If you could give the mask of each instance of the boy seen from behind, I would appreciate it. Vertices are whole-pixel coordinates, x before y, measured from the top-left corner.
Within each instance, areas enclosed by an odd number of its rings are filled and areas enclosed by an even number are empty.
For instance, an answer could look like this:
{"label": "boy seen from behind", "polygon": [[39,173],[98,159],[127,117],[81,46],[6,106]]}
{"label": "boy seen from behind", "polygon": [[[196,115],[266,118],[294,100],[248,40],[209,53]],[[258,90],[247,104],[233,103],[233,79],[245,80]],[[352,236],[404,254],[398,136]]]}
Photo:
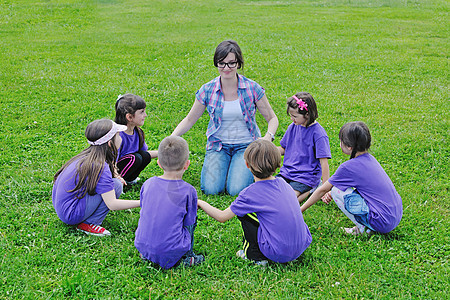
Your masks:
{"label": "boy seen from behind", "polygon": [[140,217],[135,239],[135,246],[143,259],[151,261],[166,269],[176,266],[182,263],[186,266],[196,265],[204,261],[204,255],[195,255],[193,251],[194,233],[197,222],[197,192],[193,186],[182,180],[182,176],[190,165],[188,143],[183,138],[176,136],[169,136],[162,140],[158,149],[158,164],[164,171],[163,175],[150,178],[143,185],[140,192],[141,206]]}
{"label": "boy seen from behind", "polygon": [[269,261],[284,263],[294,260],[299,257],[310,244],[312,240],[310,232],[304,221],[295,192],[283,179],[274,177],[274,173],[281,163],[281,156],[276,146],[268,141],[260,139],[250,144],[243,155],[247,166],[253,174],[255,182],[240,192],[238,196],[228,208],[223,211],[216,208],[204,201],[198,199],[198,206],[210,216],[220,222],[225,222],[236,215],[240,221],[244,232],[243,250],[237,251],[237,256],[245,259],[249,259],[260,265],[266,265]]}

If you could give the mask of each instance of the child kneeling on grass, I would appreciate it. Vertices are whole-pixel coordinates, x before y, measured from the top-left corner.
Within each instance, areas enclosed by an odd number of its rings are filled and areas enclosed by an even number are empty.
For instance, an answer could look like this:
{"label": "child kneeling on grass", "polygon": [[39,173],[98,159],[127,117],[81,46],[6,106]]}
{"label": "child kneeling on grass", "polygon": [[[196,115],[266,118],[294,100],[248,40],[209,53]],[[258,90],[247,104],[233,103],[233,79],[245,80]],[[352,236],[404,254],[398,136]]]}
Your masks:
{"label": "child kneeling on grass", "polygon": [[149,178],[143,185],[140,192],[141,206],[140,217],[135,236],[135,246],[144,260],[149,260],[166,269],[176,266],[182,263],[186,266],[196,265],[204,261],[203,255],[195,255],[193,251],[194,233],[197,222],[197,193],[194,187],[182,180],[182,176],[190,165],[188,143],[183,138],[176,136],[169,136],[162,140],[158,149],[158,165],[165,171],[162,176]]}
{"label": "child kneeling on grass", "polygon": [[299,257],[310,244],[312,239],[309,229],[304,221],[295,192],[290,185],[280,178],[276,178],[272,175],[281,164],[281,156],[276,146],[268,141],[260,139],[250,144],[243,155],[247,166],[253,174],[255,182],[240,192],[234,202],[224,211],[218,209],[199,199],[197,204],[210,216],[222,223],[237,215],[240,221],[244,232],[243,249],[237,252],[237,256],[245,259],[249,259],[260,265],[266,265],[269,260],[280,263],[284,263],[294,260]]}
{"label": "child kneeling on grass", "polygon": [[313,193],[309,199],[301,206],[302,212],[321,199],[328,204],[333,199],[342,211],[356,226],[352,228],[343,228],[347,234],[357,235],[366,234],[370,235],[376,232],[387,233],[393,230],[399,223],[402,217],[402,201],[391,180],[376,159],[368,152],[371,142],[371,136],[367,125],[362,122],[352,122],[344,124],[339,133],[340,145],[343,153],[350,155],[350,159],[339,166],[334,175]]}

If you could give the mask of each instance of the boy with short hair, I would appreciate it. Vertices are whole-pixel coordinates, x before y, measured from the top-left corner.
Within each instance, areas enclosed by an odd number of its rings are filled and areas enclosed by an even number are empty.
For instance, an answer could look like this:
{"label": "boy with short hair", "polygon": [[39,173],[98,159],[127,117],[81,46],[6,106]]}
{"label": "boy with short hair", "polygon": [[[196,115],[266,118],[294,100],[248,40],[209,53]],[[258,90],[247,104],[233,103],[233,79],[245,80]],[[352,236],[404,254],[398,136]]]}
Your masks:
{"label": "boy with short hair", "polygon": [[139,221],[135,239],[135,246],[143,259],[149,260],[167,269],[182,263],[186,266],[196,265],[204,261],[204,255],[195,255],[193,251],[194,233],[197,222],[197,192],[193,186],[182,180],[182,176],[190,165],[188,143],[183,138],[176,136],[169,136],[162,140],[158,149],[158,164],[164,171],[163,175],[150,178],[143,185],[140,192],[141,208]]}
{"label": "boy with short hair", "polygon": [[244,233],[244,249],[237,252],[237,256],[255,261],[255,264],[266,265],[269,260],[281,263],[289,262],[298,258],[311,243],[312,238],[308,228],[304,221],[295,192],[283,179],[274,177],[274,173],[281,163],[281,155],[274,144],[265,140],[259,139],[249,145],[244,154],[245,163],[254,176],[255,182],[240,192],[238,196],[228,208],[222,211],[201,200],[197,200],[199,207],[216,220],[223,223],[237,215],[241,223]]}

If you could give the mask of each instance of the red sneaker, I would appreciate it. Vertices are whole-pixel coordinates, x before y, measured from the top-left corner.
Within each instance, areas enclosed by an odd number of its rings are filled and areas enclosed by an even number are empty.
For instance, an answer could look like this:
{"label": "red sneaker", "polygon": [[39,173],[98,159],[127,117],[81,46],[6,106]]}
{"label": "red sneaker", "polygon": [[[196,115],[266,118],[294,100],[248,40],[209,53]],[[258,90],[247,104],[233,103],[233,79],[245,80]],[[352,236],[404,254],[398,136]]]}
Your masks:
{"label": "red sneaker", "polygon": [[112,234],[109,231],[102,227],[98,225],[92,224],[82,223],[77,226],[77,230],[81,231],[89,235],[104,236],[108,236]]}

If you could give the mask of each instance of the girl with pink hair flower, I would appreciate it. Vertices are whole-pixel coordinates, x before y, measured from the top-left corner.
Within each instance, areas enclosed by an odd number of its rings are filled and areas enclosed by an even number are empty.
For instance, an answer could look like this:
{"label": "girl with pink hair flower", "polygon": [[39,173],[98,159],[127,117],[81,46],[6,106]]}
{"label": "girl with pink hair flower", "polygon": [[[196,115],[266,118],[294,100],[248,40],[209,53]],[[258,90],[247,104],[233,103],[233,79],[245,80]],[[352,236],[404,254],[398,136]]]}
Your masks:
{"label": "girl with pink hair flower", "polygon": [[306,199],[320,183],[321,177],[323,182],[327,181],[329,177],[329,168],[328,161],[331,157],[331,153],[327,134],[324,129],[316,120],[318,116],[317,106],[313,97],[308,92],[300,92],[287,99],[287,113],[290,117],[293,123],[289,126],[280,143],[279,151],[284,157],[284,161],[279,173],[277,176],[282,178],[293,187],[300,203]]}

